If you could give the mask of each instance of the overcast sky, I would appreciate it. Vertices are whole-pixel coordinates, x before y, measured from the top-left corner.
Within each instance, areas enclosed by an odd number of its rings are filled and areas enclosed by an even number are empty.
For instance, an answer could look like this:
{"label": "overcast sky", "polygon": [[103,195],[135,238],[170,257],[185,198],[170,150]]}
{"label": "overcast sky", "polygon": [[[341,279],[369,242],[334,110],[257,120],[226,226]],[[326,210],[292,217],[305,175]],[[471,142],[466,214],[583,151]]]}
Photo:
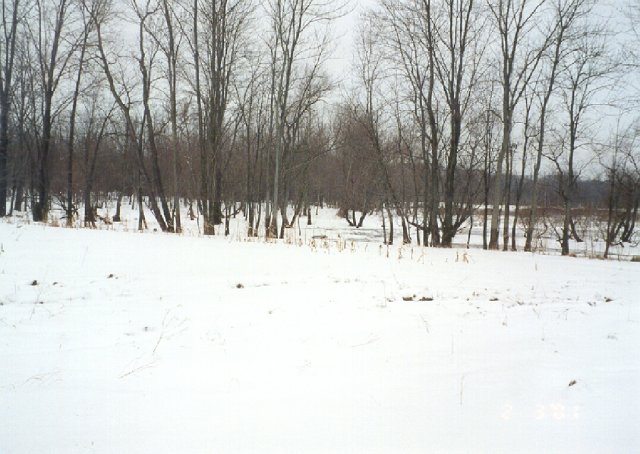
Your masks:
{"label": "overcast sky", "polygon": [[334,39],[334,43],[335,51],[328,63],[330,72],[336,77],[342,79],[348,76],[352,68],[353,52],[359,18],[361,13],[374,4],[376,0],[350,0],[347,14],[337,20],[332,27],[332,35]]}

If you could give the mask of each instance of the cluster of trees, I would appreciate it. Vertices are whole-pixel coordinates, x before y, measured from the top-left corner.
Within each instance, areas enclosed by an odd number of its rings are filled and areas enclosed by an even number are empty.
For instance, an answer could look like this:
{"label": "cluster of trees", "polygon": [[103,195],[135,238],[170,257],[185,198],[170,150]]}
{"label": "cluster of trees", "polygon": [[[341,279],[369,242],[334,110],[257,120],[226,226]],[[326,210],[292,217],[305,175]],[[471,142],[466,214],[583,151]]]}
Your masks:
{"label": "cluster of trees", "polygon": [[[624,12],[602,7],[596,0],[379,0],[359,18],[351,77],[339,84],[326,66],[333,50],[329,27],[348,11],[349,3],[320,0],[4,0],[0,37],[0,216],[30,207],[35,221],[47,221],[52,204],[63,208],[68,225],[80,216],[86,225],[94,225],[97,192],[116,193],[119,208],[124,195],[138,199],[140,229],[146,226],[143,207],[146,203],[162,231],[181,232],[180,203],[187,203],[189,216],[201,216],[204,234],[214,234],[221,224],[228,233],[230,216],[242,210],[248,221],[248,234],[278,237],[303,215],[311,223],[311,203],[336,203],[347,222],[357,228],[371,211],[380,209],[392,228],[395,215],[401,220],[403,241],[436,246],[450,247],[457,233],[474,215],[483,217],[485,248],[516,249],[516,225],[524,226],[527,250],[532,250],[541,216],[540,206],[554,202],[561,222],[556,230],[564,255],[569,253],[569,239],[581,240],[574,217],[585,175],[605,182],[592,201],[605,209],[607,245],[631,239],[640,202],[639,127],[633,116],[633,74],[639,40],[631,22],[624,39],[613,29],[611,16],[633,17],[640,4],[626,4]],[[627,86],[624,99],[615,99],[621,83]]]}

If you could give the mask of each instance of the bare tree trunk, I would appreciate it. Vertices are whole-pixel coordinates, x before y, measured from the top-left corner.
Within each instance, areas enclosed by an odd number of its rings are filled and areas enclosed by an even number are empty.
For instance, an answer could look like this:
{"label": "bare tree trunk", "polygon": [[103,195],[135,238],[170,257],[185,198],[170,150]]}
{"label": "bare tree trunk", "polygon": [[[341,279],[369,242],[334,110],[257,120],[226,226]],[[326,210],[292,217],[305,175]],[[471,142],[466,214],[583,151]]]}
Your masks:
{"label": "bare tree trunk", "polygon": [[143,199],[142,188],[140,185],[138,188],[138,192],[137,196],[138,200],[138,212],[139,216],[138,221],[138,230],[141,231],[145,230],[148,228],[144,212],[144,204]]}
{"label": "bare tree trunk", "polygon": [[203,98],[201,84],[201,63],[199,37],[199,0],[193,0],[193,42],[192,49],[194,65],[195,91],[198,125],[198,146],[200,162],[200,187],[199,185],[200,206],[203,218],[203,233],[206,235],[213,234],[214,230],[209,223],[209,195],[210,191],[209,159],[208,149],[205,143],[205,135],[203,103]]}
{"label": "bare tree trunk", "polygon": [[502,170],[505,157],[508,153],[511,146],[511,128],[512,128],[510,92],[509,86],[505,85],[503,92],[503,136],[501,148],[498,155],[496,172],[493,187],[492,208],[492,212],[490,230],[490,239],[488,248],[495,250],[499,249],[499,231],[500,207],[503,202],[504,196],[503,191],[505,184]]}
{"label": "bare tree trunk", "polygon": [[7,196],[8,173],[7,160],[9,144],[8,129],[8,125],[9,109],[10,103],[8,98],[8,94],[3,93],[4,89],[0,90],[0,217],[6,216],[7,210],[6,202]]}
{"label": "bare tree trunk", "polygon": [[389,221],[389,236],[387,244],[389,245],[393,245],[394,237],[394,224],[393,215],[388,203],[386,203],[385,206],[387,213]]}
{"label": "bare tree trunk", "polygon": [[490,144],[488,145],[485,151],[484,167],[483,176],[484,197],[483,222],[483,249],[486,250],[488,249],[488,243],[487,239],[488,227],[489,203],[489,198],[490,186],[489,182],[490,176]]}
{"label": "bare tree trunk", "polygon": [[561,242],[561,254],[564,256],[569,255],[570,251],[569,246],[569,240],[570,236],[569,231],[570,227],[569,225],[571,213],[569,200],[565,197],[564,204],[564,209],[563,224]]}
{"label": "bare tree trunk", "polygon": [[72,101],[72,106],[70,114],[69,126],[68,149],[67,176],[67,188],[66,225],[69,227],[73,225],[74,212],[73,195],[73,169],[74,155],[75,133],[77,104],[80,92],[82,75],[84,68],[84,62],[90,23],[86,23],[84,28],[83,39],[80,50],[80,54],[77,73]]}
{"label": "bare tree trunk", "polygon": [[517,251],[517,243],[516,238],[517,226],[520,212],[521,204],[521,199],[523,192],[525,178],[526,164],[527,160],[526,157],[528,146],[528,137],[525,137],[525,142],[523,148],[521,168],[518,184],[516,191],[516,197],[514,217],[511,236],[511,240],[512,242],[511,247],[512,251]]}
{"label": "bare tree trunk", "polygon": [[504,224],[503,222],[503,251],[508,251],[509,247],[509,239],[510,211],[511,195],[513,159],[514,150],[511,146],[506,157],[506,163],[507,167],[506,172],[505,195]]}
{"label": "bare tree trunk", "polygon": [[381,209],[382,224],[383,232],[383,244],[388,244],[386,223],[385,214],[384,203]]}
{"label": "bare tree trunk", "polygon": [[117,196],[116,207],[116,211],[113,217],[113,222],[121,222],[121,205],[123,196],[123,192],[119,191]]}
{"label": "bare tree trunk", "polygon": [[179,160],[178,145],[177,110],[177,64],[179,47],[175,38],[173,19],[174,11],[167,0],[162,0],[162,10],[165,22],[167,35],[167,43],[165,47],[165,51],[167,59],[168,71],[169,95],[171,131],[171,144],[173,151],[173,164],[172,168],[173,176],[173,200],[175,233],[181,233],[180,197],[179,188],[179,177],[178,164]]}
{"label": "bare tree trunk", "polygon": [[603,257],[606,259],[608,258],[610,246],[614,239],[613,236],[613,220],[614,214],[615,196],[616,164],[615,159],[613,165],[609,172],[609,192],[607,200],[607,220],[605,244],[605,249]]}
{"label": "bare tree trunk", "polygon": [[409,230],[407,221],[404,215],[400,214],[399,215],[401,218],[402,231],[403,237],[403,244],[410,244],[411,242],[411,238]]}
{"label": "bare tree trunk", "polygon": [[[106,126],[110,119],[110,114],[103,119],[100,129],[95,134],[95,138],[92,137],[93,133],[91,130],[87,131],[87,135],[84,147],[85,180],[84,191],[84,224],[94,228],[96,227],[95,211],[91,202],[91,195],[93,191],[97,158],[102,140],[105,132]],[[124,146],[128,148],[129,139],[128,133],[126,137],[127,145]],[[93,138],[95,143],[90,143]],[[91,155],[91,148],[93,148],[93,152]],[[93,124],[93,120],[89,123]]]}
{"label": "bare tree trunk", "polygon": [[[12,105],[11,100],[13,69],[16,52],[16,45],[17,29],[20,17],[18,11],[20,4],[20,0],[6,0],[6,6],[3,0],[2,17],[3,18],[1,26],[2,36],[0,43],[0,217],[7,215],[7,207],[6,203],[9,175],[7,163],[8,163],[9,139],[9,122],[10,110]],[[11,11],[8,10],[10,4]]]}

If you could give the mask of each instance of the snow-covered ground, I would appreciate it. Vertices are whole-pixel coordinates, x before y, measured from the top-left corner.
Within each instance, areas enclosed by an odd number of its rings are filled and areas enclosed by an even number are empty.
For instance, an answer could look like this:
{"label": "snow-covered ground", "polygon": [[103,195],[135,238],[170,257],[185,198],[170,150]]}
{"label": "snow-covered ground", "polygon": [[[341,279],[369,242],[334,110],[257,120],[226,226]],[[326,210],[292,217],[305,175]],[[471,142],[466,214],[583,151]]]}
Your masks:
{"label": "snow-covered ground", "polygon": [[[382,219],[379,212],[374,212],[366,217],[362,228],[349,227],[346,220],[337,216],[337,207],[312,208],[312,225],[308,226],[306,217],[299,217],[294,227],[285,230],[287,242],[309,244],[314,237],[323,236],[330,242],[352,242],[355,249],[368,248],[373,244],[379,246],[383,241]],[[570,250],[573,255],[593,258],[602,256],[605,249],[604,235],[605,225],[594,220],[578,217],[576,221],[577,229],[584,242],[570,241]],[[136,232],[138,227],[138,208],[132,206],[124,199],[121,212],[122,222],[105,224],[104,220],[111,220],[115,212],[115,198],[104,201],[98,212],[97,228],[104,230]],[[477,216],[465,222],[454,240],[454,246],[461,247],[482,248],[482,216]],[[560,255],[560,244],[549,219],[542,219],[538,228],[544,231],[536,234],[533,245],[538,253]],[[630,260],[634,257],[640,257],[640,231],[634,234],[631,243],[617,244],[610,247],[609,258],[616,260]],[[183,236],[202,236],[202,216],[190,220],[187,205],[181,205]],[[230,230],[229,239],[244,241],[247,236],[247,222],[240,212],[230,220]],[[58,226],[65,225],[64,211],[57,206],[50,214],[50,225]],[[22,224],[31,224],[31,213],[16,212],[6,220],[11,223]],[[150,210],[145,207],[145,215],[148,226],[146,230],[151,232],[160,230]],[[400,217],[394,216],[394,240],[396,244],[402,242],[402,231]],[[516,242],[519,250],[523,250],[525,242],[523,226],[519,221],[516,231]],[[265,231],[263,214],[258,235],[264,240]],[[409,225],[411,240],[416,244],[417,230]],[[74,227],[82,229],[82,220],[75,218]],[[216,228],[217,235],[224,234],[224,225]],[[503,226],[501,222],[499,242],[502,248],[502,232]],[[293,218],[293,212],[289,208],[289,216]],[[78,206],[79,212],[83,212],[83,206]],[[509,223],[513,226],[513,215]],[[473,225],[469,233],[469,227]]]}
{"label": "snow-covered ground", "polygon": [[[193,228],[183,235],[111,231],[120,225],[101,230],[54,228],[14,220],[0,227],[0,453],[242,453],[619,452],[640,452],[640,263],[462,249],[438,250],[407,246],[388,249],[372,242],[344,241],[346,234],[312,242],[312,236],[332,231],[329,225],[300,230],[291,244],[244,241],[238,225],[230,237],[201,238]],[[369,224],[371,237],[378,238],[380,226]]]}

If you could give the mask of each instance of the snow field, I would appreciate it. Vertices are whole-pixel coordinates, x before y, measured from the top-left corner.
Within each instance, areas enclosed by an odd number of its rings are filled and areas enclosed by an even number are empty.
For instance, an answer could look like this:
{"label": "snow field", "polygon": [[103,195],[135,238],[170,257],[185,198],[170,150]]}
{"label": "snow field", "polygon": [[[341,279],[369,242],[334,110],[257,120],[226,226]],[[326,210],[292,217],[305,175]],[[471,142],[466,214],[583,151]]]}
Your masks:
{"label": "snow field", "polygon": [[586,452],[635,452],[639,450],[640,384],[640,269],[638,264],[524,254],[414,248],[413,258],[406,247],[400,260],[395,249],[387,257],[377,244],[341,251],[334,247],[230,241],[226,239],[0,224],[0,418],[0,453],[69,452],[205,453]]}

